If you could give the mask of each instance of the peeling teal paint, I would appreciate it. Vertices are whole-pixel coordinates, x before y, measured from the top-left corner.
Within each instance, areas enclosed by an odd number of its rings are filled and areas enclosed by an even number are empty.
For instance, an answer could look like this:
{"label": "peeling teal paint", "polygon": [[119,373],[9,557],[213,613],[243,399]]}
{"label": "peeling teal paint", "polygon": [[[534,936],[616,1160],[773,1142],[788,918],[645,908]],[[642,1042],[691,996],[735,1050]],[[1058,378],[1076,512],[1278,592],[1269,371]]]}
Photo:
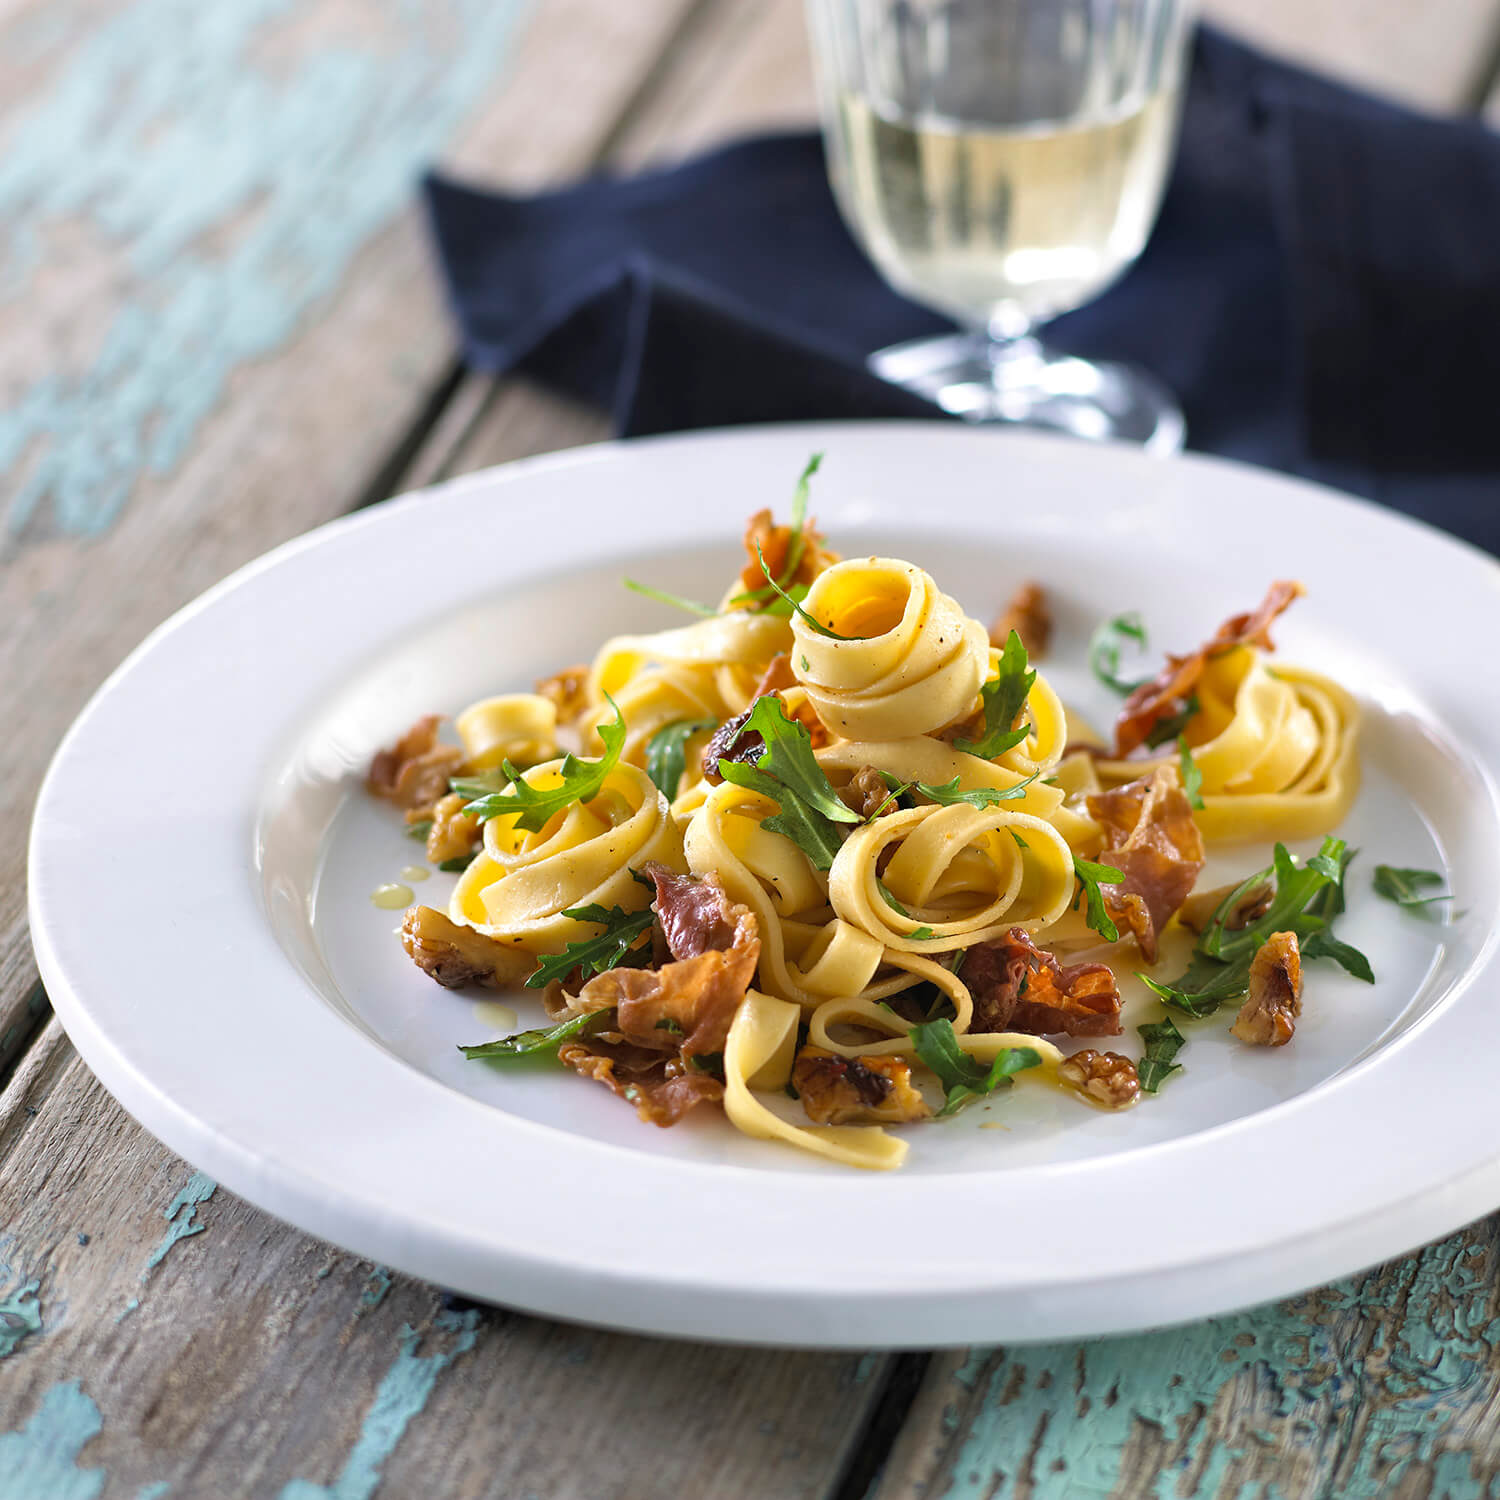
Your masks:
{"label": "peeling teal paint", "polygon": [[105,1484],[106,1474],[102,1469],[83,1469],[77,1464],[82,1449],[103,1427],[98,1408],[75,1379],[55,1386],[48,1392],[30,1421],[16,1431],[0,1434],[0,1500],[94,1500]]}
{"label": "peeling teal paint", "polygon": [[163,1481],[145,1485],[137,1494],[136,1500],[164,1500],[169,1493],[171,1487],[169,1482]]}
{"label": "peeling teal paint", "polygon": [[375,1265],[368,1277],[360,1299],[362,1309],[376,1309],[384,1300],[392,1287],[392,1277],[387,1267]]}
{"label": "peeling teal paint", "polygon": [[198,1205],[212,1198],[217,1186],[216,1182],[201,1172],[194,1172],[185,1186],[171,1201],[163,1212],[163,1217],[169,1221],[170,1227],[163,1239],[148,1259],[141,1275],[142,1284],[147,1281],[151,1272],[163,1261],[177,1243],[184,1239],[204,1232],[208,1226],[194,1222]]}
{"label": "peeling teal paint", "polygon": [[[926,1490],[930,1500],[1012,1500],[1020,1494],[1090,1500],[1115,1493],[1127,1444],[1141,1422],[1182,1453],[1160,1473],[1151,1494],[1158,1500],[1197,1495],[1224,1500],[1258,1500],[1282,1493],[1355,1500],[1376,1500],[1404,1483],[1439,1500],[1478,1500],[1493,1493],[1467,1453],[1443,1441],[1463,1413],[1473,1412],[1472,1427],[1487,1428],[1500,1328],[1487,1261],[1461,1236],[1427,1249],[1394,1268],[1271,1307],[1134,1338],[1000,1350],[973,1350],[951,1376],[958,1400],[941,1422],[952,1443],[942,1476]],[[1238,1378],[1234,1400],[1244,1427],[1233,1442],[1212,1442],[1203,1419]],[[1290,1466],[1318,1478],[1310,1488],[1244,1477]]]}
{"label": "peeling teal paint", "polygon": [[18,534],[47,506],[52,525],[64,533],[94,535],[108,528],[141,476],[175,467],[237,370],[283,347],[337,289],[354,255],[412,199],[415,178],[492,84],[516,20],[530,0],[441,0],[367,8],[368,22],[313,38],[298,33],[296,0],[133,0],[90,26],[44,90],[16,109],[0,162],[0,303],[21,298],[58,237],[106,270],[111,305],[87,309],[88,327],[52,334],[48,346],[83,350],[67,367],[41,373],[0,415],[0,489],[12,495],[3,525]]}
{"label": "peeling teal paint", "polygon": [[410,1423],[425,1407],[443,1370],[476,1345],[481,1314],[476,1308],[460,1313],[439,1312],[433,1319],[433,1332],[451,1336],[442,1350],[424,1356],[416,1353],[423,1336],[409,1325],[402,1327],[397,1355],[386,1374],[363,1421],[361,1432],[339,1474],[329,1486],[300,1479],[289,1482],[280,1493],[280,1500],[371,1500],[381,1479],[382,1470]]}
{"label": "peeling teal paint", "polygon": [[117,1325],[123,1322],[137,1311],[141,1301],[137,1298],[131,1298],[115,1319]]}
{"label": "peeling teal paint", "polygon": [[31,1280],[0,1302],[0,1360],[13,1354],[23,1340],[40,1332],[42,1326],[41,1305],[37,1295],[40,1285],[39,1281]]}

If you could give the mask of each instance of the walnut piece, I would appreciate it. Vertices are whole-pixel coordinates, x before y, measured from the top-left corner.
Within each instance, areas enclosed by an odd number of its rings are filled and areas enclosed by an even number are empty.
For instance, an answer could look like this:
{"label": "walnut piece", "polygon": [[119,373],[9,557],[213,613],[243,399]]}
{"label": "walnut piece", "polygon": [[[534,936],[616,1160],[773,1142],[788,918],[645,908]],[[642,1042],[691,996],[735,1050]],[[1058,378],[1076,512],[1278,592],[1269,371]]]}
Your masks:
{"label": "walnut piece", "polygon": [[476,982],[496,989],[520,985],[536,967],[536,956],[453,921],[435,908],[415,904],[405,912],[400,937],[405,951],[422,970],[445,988],[457,989]]}
{"label": "walnut piece", "polygon": [[880,772],[872,766],[866,765],[859,768],[849,782],[838,794],[846,806],[867,820],[883,809],[886,813],[897,810],[898,804]]}
{"label": "walnut piece", "polygon": [[563,724],[575,724],[589,709],[586,688],[590,668],[584,663],[563,669],[554,675],[535,681],[535,692],[555,704],[559,722]]}
{"label": "walnut piece", "polygon": [[896,1056],[845,1057],[814,1046],[804,1046],[798,1054],[791,1079],[809,1118],[818,1124],[842,1124],[850,1121],[900,1123],[929,1118],[932,1112],[911,1080],[911,1066]]}
{"label": "walnut piece", "polygon": [[463,762],[463,750],[438,742],[437,729],[442,720],[439,715],[428,715],[416,721],[395,746],[379,751],[373,760],[365,783],[369,793],[406,809],[427,808],[447,793],[449,779]]}
{"label": "walnut piece", "polygon": [[1093,1102],[1107,1109],[1122,1109],[1135,1103],[1140,1093],[1140,1084],[1136,1066],[1132,1060],[1120,1054],[1085,1048],[1074,1053],[1059,1065],[1059,1076]]}
{"label": "walnut piece", "polygon": [[[1224,926],[1229,931],[1240,931],[1268,911],[1275,892],[1274,882],[1266,879],[1248,888],[1226,915]],[[1179,920],[1194,932],[1203,933],[1221,904],[1237,889],[1237,885],[1224,885],[1208,891],[1193,892],[1178,910]]]}
{"label": "walnut piece", "polygon": [[1249,970],[1248,996],[1231,1028],[1232,1034],[1250,1045],[1282,1046],[1291,1040],[1300,1014],[1302,985],[1300,952],[1296,935],[1291,932],[1279,932],[1271,935],[1257,952]]}
{"label": "walnut piece", "polygon": [[450,793],[440,799],[431,809],[431,824],[426,843],[426,857],[431,863],[439,865],[468,855],[474,850],[480,835],[481,824],[476,816],[462,812],[467,800],[462,795]]}
{"label": "walnut piece", "polygon": [[1044,655],[1050,639],[1052,624],[1043,589],[1033,580],[1022,584],[990,627],[990,641],[994,647],[1003,648],[1012,630],[1019,636],[1030,660],[1034,661]]}

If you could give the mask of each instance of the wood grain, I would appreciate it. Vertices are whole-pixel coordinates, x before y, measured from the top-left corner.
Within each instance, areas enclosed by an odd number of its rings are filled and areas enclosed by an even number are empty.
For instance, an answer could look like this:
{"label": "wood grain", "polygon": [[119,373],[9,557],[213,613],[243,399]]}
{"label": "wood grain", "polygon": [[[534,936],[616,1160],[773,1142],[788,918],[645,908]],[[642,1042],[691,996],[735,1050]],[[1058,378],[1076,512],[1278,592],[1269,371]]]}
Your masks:
{"label": "wood grain", "polygon": [[41,1327],[0,1360],[0,1433],[32,1434],[8,1455],[0,1435],[0,1492],[10,1500],[39,1500],[44,1490],[10,1491],[3,1460],[38,1451],[44,1434],[62,1442],[61,1474],[105,1476],[104,1500],[165,1484],[173,1496],[275,1496],[285,1500],[454,1495],[563,1500],[650,1500],[659,1495],[745,1497],[750,1474],[757,1500],[825,1496],[846,1461],[849,1444],[879,1392],[882,1361],[866,1357],[741,1350],[614,1335],[469,1305],[301,1236],[225,1194],[149,1141],[100,1090],[53,1022],[0,1107],[0,1200],[9,1206],[0,1247],[0,1310],[18,1287],[35,1284]]}
{"label": "wood grain", "polygon": [[980,1349],[937,1355],[871,1500],[1027,1500],[1031,1497],[1195,1495],[1211,1500],[1266,1494],[1344,1500],[1438,1496],[1469,1500],[1493,1493],[1500,1478],[1500,1354],[1499,1219],[1492,1219],[1376,1271],[1270,1307],[1139,1337],[1010,1349]]}
{"label": "wood grain", "polygon": [[[354,257],[342,288],[322,303],[284,347],[233,373],[221,401],[169,474],[153,473],[144,454],[129,502],[110,532],[91,541],[64,534],[38,535],[0,557],[0,702],[15,706],[13,725],[0,748],[0,1038],[26,1034],[36,981],[24,920],[24,848],[29,815],[47,758],[71,719],[110,670],[163,618],[243,562],[358,503],[425,413],[453,368],[453,344],[416,209],[410,207]],[[584,170],[608,144],[697,0],[548,0],[518,44],[505,87],[494,93],[464,129],[457,154],[489,163],[491,177],[523,187]],[[49,370],[61,335],[28,332],[24,341],[0,338],[5,360],[22,361],[40,378]],[[51,317],[80,318],[88,309],[52,310],[40,286],[34,299],[39,328]],[[341,0],[299,6],[298,26],[313,26],[318,5],[338,15]],[[16,323],[12,304],[2,305],[7,334]],[[109,310],[95,300],[96,319]]]}
{"label": "wood grain", "polygon": [[[0,1099],[0,1202],[23,1206],[4,1225],[0,1330],[41,1323],[0,1360],[0,1471],[113,1496],[265,1494],[283,1500],[367,1500],[376,1495],[460,1494],[646,1500],[664,1493],[742,1498],[750,1481],[757,1497],[826,1496],[835,1487],[889,1371],[884,1358],[740,1351],[619,1337],[443,1301],[441,1293],[320,1246],[231,1198],[150,1141],[110,1102],[52,1024]],[[277,523],[290,528],[349,502],[386,452],[349,453],[348,433],[371,427],[392,447],[405,419],[360,363],[387,348],[411,307],[379,267],[352,286],[380,338],[347,351],[348,399],[310,401],[344,470],[337,493],[271,497]],[[275,443],[241,453],[248,470],[220,512],[202,506],[202,493],[132,508],[103,546],[114,560],[139,558],[151,539],[198,578],[248,541],[244,511],[278,475]],[[489,429],[507,457],[586,436],[598,423],[553,398],[521,389]],[[720,7],[704,7],[625,114],[656,121],[654,139],[665,140],[672,125],[650,108],[659,89],[681,98],[673,57],[695,57],[719,35]],[[461,386],[434,429],[455,442],[494,402],[490,392]],[[324,357],[338,355],[352,325],[336,307]],[[102,634],[72,648],[86,664],[108,654]],[[191,538],[175,544],[159,530],[167,506]],[[379,425],[356,417],[359,401],[375,398]],[[632,139],[614,125],[599,131],[601,146]],[[418,379],[403,410],[415,409],[427,388]],[[437,339],[424,378],[441,376]],[[721,7],[725,23],[737,24],[744,7]],[[45,545],[12,560],[33,568]]]}
{"label": "wood grain", "polygon": [[[753,131],[804,128],[816,121],[816,107],[802,0],[731,0],[714,13],[714,24],[697,28],[681,40],[671,72],[643,103],[609,155],[611,164],[627,170],[659,165]],[[392,481],[393,493],[528,455],[601,440],[611,433],[608,418],[521,380],[494,382],[483,376],[467,375],[458,398],[462,420],[437,424],[409,469]]]}

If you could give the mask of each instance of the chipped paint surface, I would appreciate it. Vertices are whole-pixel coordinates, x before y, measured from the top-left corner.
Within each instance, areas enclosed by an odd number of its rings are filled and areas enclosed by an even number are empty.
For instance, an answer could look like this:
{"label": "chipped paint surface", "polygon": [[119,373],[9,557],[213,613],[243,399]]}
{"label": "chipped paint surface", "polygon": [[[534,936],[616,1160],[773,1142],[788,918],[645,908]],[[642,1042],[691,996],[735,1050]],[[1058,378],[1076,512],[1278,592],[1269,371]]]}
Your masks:
{"label": "chipped paint surface", "polygon": [[292,0],[134,0],[89,28],[44,89],[12,110],[0,163],[0,309],[26,295],[61,245],[104,286],[108,300],[61,304],[45,347],[70,351],[67,365],[28,370],[8,409],[0,408],[0,493],[10,497],[0,530],[15,535],[40,515],[65,534],[96,535],[112,524],[141,475],[173,470],[238,370],[283,348],[338,287],[354,255],[412,199],[415,178],[493,82],[524,0],[367,0],[347,6],[300,7]]}
{"label": "chipped paint surface", "polygon": [[433,1318],[433,1334],[445,1335],[442,1348],[424,1355],[417,1352],[423,1336],[408,1324],[401,1329],[397,1356],[386,1374],[363,1421],[361,1431],[338,1476],[328,1486],[299,1479],[285,1485],[278,1500],[370,1500],[379,1485],[384,1464],[390,1458],[410,1422],[423,1411],[440,1375],[452,1362],[475,1347],[481,1315],[477,1308],[462,1312],[440,1312]]}
{"label": "chipped paint surface", "polygon": [[134,1500],[164,1500],[169,1493],[171,1487],[169,1482],[162,1481],[145,1485],[137,1494]]}
{"label": "chipped paint surface", "polygon": [[0,1360],[12,1354],[25,1339],[40,1332],[42,1327],[41,1306],[38,1296],[40,1282],[32,1279],[0,1301]]}
{"label": "chipped paint surface", "polygon": [[384,1300],[392,1287],[392,1276],[387,1267],[377,1265],[372,1270],[366,1280],[360,1299],[361,1309],[370,1310],[378,1307]]}
{"label": "chipped paint surface", "polygon": [[1155,1334],[1087,1343],[972,1351],[951,1376],[954,1389],[935,1440],[945,1451],[941,1473],[924,1491],[929,1500],[1011,1500],[1020,1495],[1086,1500],[1115,1494],[1125,1478],[1126,1445],[1143,1438],[1163,1464],[1151,1494],[1162,1500],[1191,1495],[1235,1500],[1266,1495],[1373,1500],[1409,1483],[1413,1494],[1472,1500],[1498,1493],[1496,1455],[1482,1447],[1483,1470],[1452,1434],[1454,1427],[1488,1428],[1500,1323],[1494,1315],[1493,1263],[1468,1235],[1459,1235],[1388,1269],[1278,1305]]}
{"label": "chipped paint surface", "polygon": [[149,1257],[141,1274],[141,1281],[146,1283],[152,1270],[158,1266],[181,1240],[204,1232],[208,1226],[195,1222],[196,1211],[198,1206],[212,1197],[217,1187],[216,1181],[195,1170],[184,1187],[171,1201],[163,1211],[163,1217],[168,1220],[170,1227],[160,1243]]}
{"label": "chipped paint surface", "polygon": [[107,1479],[103,1469],[81,1468],[78,1461],[83,1448],[103,1427],[98,1408],[75,1379],[52,1386],[28,1423],[14,1431],[0,1434],[0,1500],[96,1500]]}

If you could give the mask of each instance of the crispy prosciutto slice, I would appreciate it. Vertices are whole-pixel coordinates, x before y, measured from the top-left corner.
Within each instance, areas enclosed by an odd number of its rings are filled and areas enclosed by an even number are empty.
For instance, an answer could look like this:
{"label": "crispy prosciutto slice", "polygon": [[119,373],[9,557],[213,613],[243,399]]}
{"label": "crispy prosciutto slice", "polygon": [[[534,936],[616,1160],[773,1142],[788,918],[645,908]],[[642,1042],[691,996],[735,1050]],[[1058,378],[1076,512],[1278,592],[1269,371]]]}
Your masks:
{"label": "crispy prosciutto slice", "polygon": [[664,1127],[671,1126],[699,1103],[723,1099],[724,1083],[711,1072],[699,1070],[677,1058],[629,1043],[591,1037],[587,1042],[565,1043],[559,1050],[559,1060],[581,1074],[598,1081],[635,1106],[641,1121]]}
{"label": "crispy prosciutto slice", "polygon": [[1133,933],[1145,962],[1156,962],[1161,930],[1190,894],[1204,863],[1204,846],[1176,767],[1166,764],[1140,780],[1087,798],[1088,811],[1104,828],[1105,841],[1099,860],[1123,872],[1124,881],[1100,888],[1109,916]]}
{"label": "crispy prosciutto slice", "polygon": [[1121,1001],[1115,977],[1107,965],[1089,962],[1063,968],[1051,953],[1037,948],[1023,928],[1013,928],[1003,940],[969,948],[961,974],[974,1003],[973,1032],[1014,1031],[1034,1035],[1065,1034],[1074,1038],[1119,1035]]}
{"label": "crispy prosciutto slice", "polygon": [[560,1048],[560,1060],[633,1102],[642,1119],[666,1127],[702,1100],[722,1098],[723,1086],[717,1073],[732,1021],[755,975],[760,949],[758,923],[751,909],[731,901],[715,877],[681,875],[654,861],[643,870],[658,887],[655,907],[670,959],[656,968],[615,968],[589,979],[570,1004],[572,1014],[614,1009],[616,1028]]}
{"label": "crispy prosciutto slice", "polygon": [[1273,647],[1269,633],[1270,625],[1305,591],[1301,583],[1282,580],[1272,584],[1264,600],[1255,610],[1237,615],[1224,622],[1211,640],[1187,655],[1167,657],[1166,664],[1157,677],[1139,686],[1125,699],[1115,726],[1115,755],[1125,757],[1145,743],[1158,724],[1183,712],[1209,658],[1241,645],[1254,645],[1270,651]]}

